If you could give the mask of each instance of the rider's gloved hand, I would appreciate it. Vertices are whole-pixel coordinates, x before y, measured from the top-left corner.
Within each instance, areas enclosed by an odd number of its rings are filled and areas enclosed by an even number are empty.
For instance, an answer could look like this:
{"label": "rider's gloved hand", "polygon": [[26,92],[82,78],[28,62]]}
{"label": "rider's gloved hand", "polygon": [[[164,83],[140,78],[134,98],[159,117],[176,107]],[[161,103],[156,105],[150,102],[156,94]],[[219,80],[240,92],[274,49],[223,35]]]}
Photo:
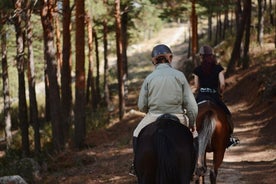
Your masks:
{"label": "rider's gloved hand", "polygon": [[198,135],[198,133],[196,129],[196,125],[190,125],[189,128],[190,126],[190,130],[192,133],[194,138],[196,138]]}

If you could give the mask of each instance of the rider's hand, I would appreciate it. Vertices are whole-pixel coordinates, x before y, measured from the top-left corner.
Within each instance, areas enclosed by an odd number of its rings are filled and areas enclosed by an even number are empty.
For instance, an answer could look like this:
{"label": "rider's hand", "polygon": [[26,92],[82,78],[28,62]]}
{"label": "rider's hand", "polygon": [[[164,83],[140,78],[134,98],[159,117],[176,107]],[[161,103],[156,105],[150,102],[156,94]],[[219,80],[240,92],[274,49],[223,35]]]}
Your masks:
{"label": "rider's hand", "polygon": [[194,125],[190,125],[189,128],[191,132],[197,131],[196,130],[196,126]]}

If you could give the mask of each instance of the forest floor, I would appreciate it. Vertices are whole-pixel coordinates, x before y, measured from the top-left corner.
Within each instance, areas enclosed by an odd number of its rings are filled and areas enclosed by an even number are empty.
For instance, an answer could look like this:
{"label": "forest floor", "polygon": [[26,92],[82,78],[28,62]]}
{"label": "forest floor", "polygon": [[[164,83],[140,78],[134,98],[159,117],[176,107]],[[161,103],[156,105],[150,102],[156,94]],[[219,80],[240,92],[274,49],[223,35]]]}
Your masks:
{"label": "forest floor", "polygon": [[[256,48],[252,60],[252,65],[249,69],[245,70],[238,69],[231,77],[227,78],[227,90],[224,94],[224,100],[232,112],[235,125],[234,135],[238,137],[241,141],[239,145],[227,149],[224,160],[220,168],[217,180],[219,184],[270,184],[276,182],[276,136],[275,132],[276,126],[276,97],[275,93],[276,83],[271,79],[275,78],[276,65],[275,50],[273,43],[273,39],[271,39],[269,44],[262,48]],[[140,85],[141,85],[143,78],[138,79],[138,73],[145,76],[152,69],[150,60],[145,60],[138,64],[135,69],[130,69],[132,77],[129,84],[129,93],[126,108],[127,112],[125,117],[121,121],[115,120],[112,124],[107,127],[89,132],[87,138],[87,143],[92,146],[87,149],[80,151],[69,150],[54,158],[48,166],[48,171],[44,173],[42,183],[87,184],[109,183],[120,184],[125,184],[136,183],[136,178],[128,175],[129,168],[132,161],[132,132],[143,116],[137,109],[136,104]],[[180,58],[184,59],[184,54],[185,44],[183,44],[183,35],[179,34],[183,29],[178,27],[171,27],[164,30],[153,39],[133,48],[145,49],[149,49],[157,43],[166,43],[172,46],[175,54],[174,62],[180,62]],[[168,39],[168,36],[175,35],[178,34],[178,39]],[[211,160],[211,154],[207,155],[209,167]],[[256,58],[262,59],[261,64]],[[149,50],[145,51],[149,55]],[[259,57],[261,53],[263,57]]]}

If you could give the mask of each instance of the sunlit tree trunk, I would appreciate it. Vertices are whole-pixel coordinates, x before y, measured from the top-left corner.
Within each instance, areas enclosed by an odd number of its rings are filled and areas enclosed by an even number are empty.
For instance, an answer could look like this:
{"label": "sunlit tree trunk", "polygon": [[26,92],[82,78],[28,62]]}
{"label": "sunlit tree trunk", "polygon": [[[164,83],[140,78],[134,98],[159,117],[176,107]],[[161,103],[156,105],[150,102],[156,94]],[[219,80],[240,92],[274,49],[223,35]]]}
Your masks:
{"label": "sunlit tree trunk", "polygon": [[122,55],[122,37],[121,32],[122,34],[121,27],[121,19],[120,4],[120,0],[115,0],[115,12],[116,30],[116,41],[117,59],[117,68],[118,74],[117,72],[118,84],[119,91],[118,89],[119,97],[119,118],[122,119],[124,115],[125,111],[125,105],[124,92],[123,73],[123,67],[124,65]]}
{"label": "sunlit tree trunk", "polygon": [[85,20],[84,1],[80,0],[75,0],[76,12],[76,46],[76,70],[75,101],[75,144],[76,148],[80,148],[84,147],[85,143],[86,130],[85,119],[85,107],[86,103],[85,98],[85,59],[84,46],[85,24]]}
{"label": "sunlit tree trunk", "polygon": [[[87,18],[86,22],[87,26],[87,31],[88,49],[89,50],[88,53],[88,72],[87,76],[86,101],[88,103],[90,102],[92,106],[92,108],[93,112],[96,108],[95,101],[95,88],[93,72],[94,65],[93,56],[93,32],[91,19],[89,14],[87,12]],[[91,103],[90,100],[90,95],[91,97]]]}
{"label": "sunlit tree trunk", "polygon": [[61,101],[59,92],[59,88],[57,76],[57,67],[56,54],[54,44],[54,12],[56,5],[56,0],[44,0],[43,5],[41,11],[41,20],[43,28],[44,44],[44,52],[46,63],[47,68],[46,69],[49,85],[49,94],[50,114],[52,125],[52,131],[54,150],[59,152],[64,149],[64,138],[63,125],[61,113]]}
{"label": "sunlit tree trunk", "polygon": [[27,34],[27,38],[28,56],[28,82],[29,88],[30,112],[30,122],[34,129],[35,154],[36,153],[37,155],[41,151],[40,132],[40,127],[38,119],[38,110],[37,103],[35,85],[36,87],[35,78],[35,68],[34,57],[33,48],[32,41],[33,43],[32,36],[32,31],[31,16],[32,12],[31,7],[31,1],[29,0],[27,5],[26,8],[27,17],[26,15]]}
{"label": "sunlit tree trunk", "polygon": [[127,31],[128,27],[128,10],[126,10],[123,14],[122,12],[121,25],[122,23],[121,29],[122,27],[122,54],[123,70],[123,74],[124,92],[124,96],[125,100],[127,100],[128,92],[128,62],[127,55],[128,39],[128,35]]}
{"label": "sunlit tree trunk", "polygon": [[55,29],[54,27],[55,33],[56,49],[57,66],[57,70],[58,80],[60,82],[61,71],[62,59],[62,55],[61,40],[60,27],[59,22],[59,18],[58,13],[55,13],[54,19],[54,23]]}
{"label": "sunlit tree trunk", "polygon": [[[3,88],[4,108],[3,110],[4,114],[5,134],[6,145],[7,151],[10,147],[12,142],[12,134],[11,129],[12,123],[11,123],[10,104],[10,99],[9,80],[8,72],[7,53],[7,44],[6,40],[7,38],[6,36],[7,32],[4,25],[1,25],[0,27],[1,39],[1,45],[2,65],[2,74]],[[2,14],[1,13],[0,21],[3,22],[4,22]]]}
{"label": "sunlit tree trunk", "polygon": [[126,76],[125,78],[127,79],[128,77],[128,68],[127,55],[128,39],[128,35],[127,31],[128,27],[128,11],[127,11],[122,14],[121,22],[122,26],[121,25],[122,31],[122,55],[124,63],[123,62],[124,66],[124,70],[123,71]]}

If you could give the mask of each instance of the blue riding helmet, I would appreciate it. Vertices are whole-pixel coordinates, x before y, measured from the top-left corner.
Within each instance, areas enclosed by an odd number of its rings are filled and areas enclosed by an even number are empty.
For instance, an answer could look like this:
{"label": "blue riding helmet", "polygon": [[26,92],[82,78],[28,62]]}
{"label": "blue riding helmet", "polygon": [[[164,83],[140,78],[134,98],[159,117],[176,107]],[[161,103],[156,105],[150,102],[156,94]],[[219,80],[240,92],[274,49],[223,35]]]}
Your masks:
{"label": "blue riding helmet", "polygon": [[172,51],[171,50],[167,45],[163,44],[159,44],[157,45],[153,48],[151,56],[153,57],[151,58],[155,58],[162,55],[164,56],[168,55],[172,55]]}

